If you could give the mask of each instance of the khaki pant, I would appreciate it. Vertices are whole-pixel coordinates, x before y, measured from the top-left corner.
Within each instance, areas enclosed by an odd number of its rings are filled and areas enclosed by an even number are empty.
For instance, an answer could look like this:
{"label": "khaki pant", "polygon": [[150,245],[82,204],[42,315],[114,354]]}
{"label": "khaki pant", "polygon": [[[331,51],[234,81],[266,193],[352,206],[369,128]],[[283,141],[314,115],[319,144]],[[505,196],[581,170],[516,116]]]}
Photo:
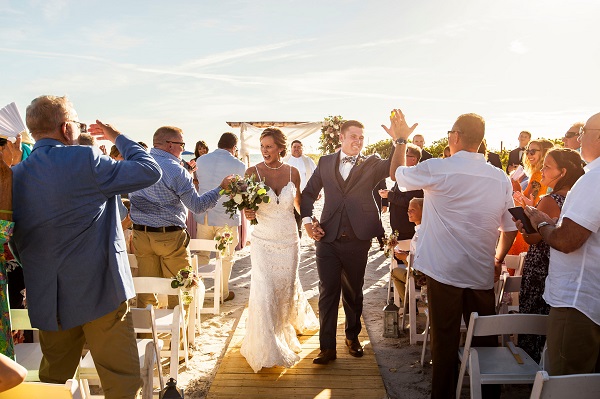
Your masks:
{"label": "khaki pant", "polygon": [[[182,268],[191,267],[191,257],[188,248],[189,240],[189,236],[185,230],[170,232],[149,232],[134,230],[133,239],[135,254],[138,264],[138,275],[141,277],[158,277],[169,278],[174,277]],[[158,306],[158,300],[155,294],[139,294],[137,306],[144,309],[148,304],[152,304],[154,307]],[[168,308],[174,308],[178,303],[178,297],[174,295],[169,295],[168,302]]]}
{"label": "khaki pant", "polygon": [[[221,280],[224,300],[229,294],[229,281],[232,269],[235,249],[238,243],[238,230],[237,226],[231,226],[230,228],[233,238],[233,242],[229,247],[228,253],[222,259],[222,273]],[[196,238],[201,239],[214,239],[214,237],[221,234],[225,228],[225,226],[209,226],[205,215],[205,220],[204,224],[197,223]],[[198,253],[198,259],[199,265],[209,264],[209,252],[202,251]]]}
{"label": "khaki pant", "polygon": [[594,373],[600,373],[600,326],[594,322],[578,310],[574,308],[551,308],[550,312],[547,338],[549,366],[548,371],[550,375],[560,375]]}
{"label": "khaki pant", "polygon": [[87,340],[105,395],[106,399],[130,399],[136,396],[142,384],[140,376],[140,366],[133,323],[127,302],[123,302],[117,309],[95,320],[67,330],[51,331],[39,331],[40,344],[43,354],[39,372],[41,382],[56,383],[63,383],[68,379],[73,378],[80,361],[84,344]]}

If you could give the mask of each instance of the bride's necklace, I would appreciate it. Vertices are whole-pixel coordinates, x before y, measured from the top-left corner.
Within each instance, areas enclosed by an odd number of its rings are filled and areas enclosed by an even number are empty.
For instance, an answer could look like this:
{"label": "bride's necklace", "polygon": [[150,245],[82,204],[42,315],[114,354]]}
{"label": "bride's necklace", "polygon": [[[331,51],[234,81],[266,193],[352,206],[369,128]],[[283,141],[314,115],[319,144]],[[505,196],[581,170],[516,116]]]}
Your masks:
{"label": "bride's necklace", "polygon": [[280,166],[274,168],[267,165],[266,162],[263,161],[264,166],[271,170],[277,170],[281,168],[284,164],[283,161]]}

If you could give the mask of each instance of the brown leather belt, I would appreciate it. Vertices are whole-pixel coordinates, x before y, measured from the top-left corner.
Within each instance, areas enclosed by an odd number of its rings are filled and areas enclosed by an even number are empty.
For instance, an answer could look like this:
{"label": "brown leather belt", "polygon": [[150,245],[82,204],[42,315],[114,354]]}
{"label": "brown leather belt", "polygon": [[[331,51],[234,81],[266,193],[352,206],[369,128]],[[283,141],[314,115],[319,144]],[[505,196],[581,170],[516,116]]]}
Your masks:
{"label": "brown leather belt", "polygon": [[133,229],[135,230],[149,232],[169,232],[180,231],[184,229],[184,228],[177,226],[155,227],[147,226],[143,225],[133,224]]}

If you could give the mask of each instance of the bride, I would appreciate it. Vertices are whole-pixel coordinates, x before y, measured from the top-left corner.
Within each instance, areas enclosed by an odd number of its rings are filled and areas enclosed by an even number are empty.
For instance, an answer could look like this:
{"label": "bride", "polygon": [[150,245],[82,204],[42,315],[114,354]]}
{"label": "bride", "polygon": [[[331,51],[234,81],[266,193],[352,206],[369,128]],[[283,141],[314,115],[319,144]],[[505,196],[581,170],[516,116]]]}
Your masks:
{"label": "bride", "polygon": [[263,180],[270,189],[270,202],[259,205],[258,211],[245,210],[246,217],[250,220],[256,218],[258,222],[254,227],[251,239],[251,282],[246,333],[241,348],[241,353],[254,371],[258,372],[261,368],[278,366],[291,367],[301,359],[297,354],[301,349],[296,333],[318,329],[318,320],[304,295],[298,275],[299,255],[299,240],[293,210],[300,207],[300,176],[297,169],[281,162],[281,158],[286,152],[286,137],[278,128],[266,128],[260,136],[261,150],[264,161],[248,169],[245,174]]}

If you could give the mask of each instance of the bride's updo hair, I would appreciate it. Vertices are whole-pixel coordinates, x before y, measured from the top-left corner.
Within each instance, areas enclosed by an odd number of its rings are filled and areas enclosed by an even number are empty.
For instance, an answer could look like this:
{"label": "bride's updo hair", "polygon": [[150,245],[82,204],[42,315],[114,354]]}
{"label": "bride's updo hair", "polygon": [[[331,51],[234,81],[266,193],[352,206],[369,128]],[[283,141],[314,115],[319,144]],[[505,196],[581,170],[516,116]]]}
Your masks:
{"label": "bride's updo hair", "polygon": [[262,133],[259,140],[261,140],[265,137],[272,137],[275,143],[278,147],[282,149],[279,153],[281,157],[285,156],[287,152],[287,138],[283,132],[277,128],[271,127],[265,129]]}

